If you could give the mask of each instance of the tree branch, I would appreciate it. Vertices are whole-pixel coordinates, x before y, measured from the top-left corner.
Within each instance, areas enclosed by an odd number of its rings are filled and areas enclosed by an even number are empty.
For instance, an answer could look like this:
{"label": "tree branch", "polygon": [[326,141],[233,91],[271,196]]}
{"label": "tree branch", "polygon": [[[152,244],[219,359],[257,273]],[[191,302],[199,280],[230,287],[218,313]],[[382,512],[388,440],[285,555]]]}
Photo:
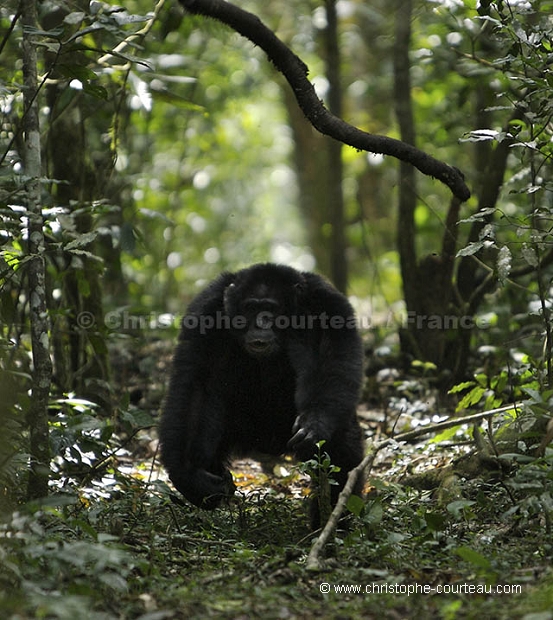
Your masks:
{"label": "tree branch", "polygon": [[213,18],[227,25],[265,51],[269,59],[285,77],[291,86],[300,107],[308,119],[319,132],[360,150],[392,156],[400,160],[411,164],[424,174],[436,178],[449,187],[453,194],[462,201],[466,201],[470,196],[470,192],[464,181],[463,174],[456,168],[439,161],[413,146],[399,140],[362,131],[330,113],[321,102],[308,78],[308,66],[297,56],[256,16],[224,0],[180,0],[181,4],[191,13]]}
{"label": "tree branch", "polygon": [[379,451],[385,447],[402,442],[408,442],[430,433],[442,431],[463,424],[475,423],[498,414],[517,409],[518,405],[514,402],[513,404],[463,417],[454,417],[442,422],[419,427],[413,430],[383,440],[369,445],[368,452],[362,461],[349,472],[347,481],[339,496],[336,504],[325,526],[313,545],[306,560],[306,569],[317,571],[322,568],[321,554],[338,524],[343,511],[358,479],[365,470],[369,471]]}

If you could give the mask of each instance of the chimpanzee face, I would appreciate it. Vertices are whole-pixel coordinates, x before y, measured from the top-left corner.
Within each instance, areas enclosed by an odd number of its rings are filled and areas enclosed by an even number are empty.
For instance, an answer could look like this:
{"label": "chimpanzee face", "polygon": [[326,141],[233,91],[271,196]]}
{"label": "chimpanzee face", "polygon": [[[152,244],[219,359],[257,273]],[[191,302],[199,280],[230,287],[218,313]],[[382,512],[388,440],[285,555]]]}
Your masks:
{"label": "chimpanzee face", "polygon": [[266,285],[261,284],[243,289],[239,285],[231,284],[225,292],[225,309],[232,319],[240,317],[241,329],[236,330],[236,334],[247,353],[256,358],[264,358],[276,354],[281,348],[284,336],[283,331],[278,329],[278,317],[283,315],[286,310],[284,303],[275,290],[271,290]]}

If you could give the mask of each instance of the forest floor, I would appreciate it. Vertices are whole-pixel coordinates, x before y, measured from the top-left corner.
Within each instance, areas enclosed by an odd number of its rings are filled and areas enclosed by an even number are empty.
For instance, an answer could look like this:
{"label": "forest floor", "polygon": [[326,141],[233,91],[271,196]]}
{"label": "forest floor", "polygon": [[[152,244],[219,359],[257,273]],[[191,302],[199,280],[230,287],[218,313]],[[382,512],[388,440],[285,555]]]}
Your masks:
{"label": "forest floor", "polygon": [[[471,476],[446,468],[465,459],[472,449],[471,429],[460,427],[446,435],[393,445],[381,450],[368,476],[364,508],[348,516],[325,549],[322,570],[307,570],[305,560],[318,534],[309,530],[306,512],[308,481],[291,460],[243,460],[232,463],[238,492],[229,505],[212,512],[202,511],[179,499],[158,462],[155,428],[170,363],[170,347],[162,340],[145,344],[130,354],[127,346],[114,350],[113,367],[123,406],[116,427],[102,426],[98,434],[85,431],[83,406],[59,436],[68,440],[68,457],[58,461],[57,491],[48,502],[3,515],[0,531],[0,618],[124,619],[259,618],[267,619],[354,618],[495,618],[553,619],[553,599],[550,468],[544,468],[541,476],[520,466],[514,472]],[[370,441],[436,420],[440,401],[425,379],[400,376],[392,369],[381,374],[358,414]],[[451,475],[435,476],[440,471],[451,471]]]}

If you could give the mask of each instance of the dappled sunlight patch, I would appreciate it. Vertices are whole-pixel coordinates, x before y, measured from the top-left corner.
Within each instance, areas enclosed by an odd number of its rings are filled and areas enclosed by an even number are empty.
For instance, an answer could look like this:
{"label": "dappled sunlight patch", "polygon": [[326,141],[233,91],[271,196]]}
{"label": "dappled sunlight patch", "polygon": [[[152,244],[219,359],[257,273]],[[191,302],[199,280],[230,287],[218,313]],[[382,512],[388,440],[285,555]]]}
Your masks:
{"label": "dappled sunlight patch", "polygon": [[231,469],[235,485],[246,497],[251,493],[278,493],[284,498],[301,498],[309,495],[309,477],[299,471],[298,466],[290,461],[272,459],[266,460],[263,464],[252,459],[242,459],[234,460]]}

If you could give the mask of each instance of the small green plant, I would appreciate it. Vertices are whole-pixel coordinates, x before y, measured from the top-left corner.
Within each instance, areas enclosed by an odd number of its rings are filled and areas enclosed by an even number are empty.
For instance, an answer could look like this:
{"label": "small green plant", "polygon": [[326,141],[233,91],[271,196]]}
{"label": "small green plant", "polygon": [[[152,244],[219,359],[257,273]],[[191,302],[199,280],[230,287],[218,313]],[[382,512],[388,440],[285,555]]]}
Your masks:
{"label": "small green plant", "polygon": [[330,486],[339,484],[332,476],[340,471],[340,467],[332,464],[329,454],[321,450],[326,441],[323,440],[316,443],[317,451],[315,457],[304,462],[300,465],[300,470],[310,476],[315,490],[315,497],[320,517],[320,523],[323,524],[328,520],[332,510]]}

